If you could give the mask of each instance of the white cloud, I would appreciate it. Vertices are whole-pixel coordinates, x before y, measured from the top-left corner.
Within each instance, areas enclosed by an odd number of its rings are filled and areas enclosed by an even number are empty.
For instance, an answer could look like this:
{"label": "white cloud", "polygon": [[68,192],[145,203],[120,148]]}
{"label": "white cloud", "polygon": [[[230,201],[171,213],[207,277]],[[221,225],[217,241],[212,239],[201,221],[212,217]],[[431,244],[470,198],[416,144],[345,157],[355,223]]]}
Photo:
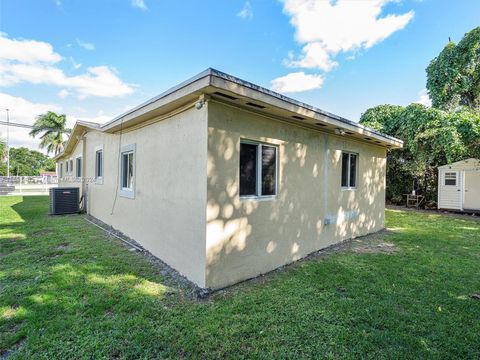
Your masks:
{"label": "white cloud", "polygon": [[338,53],[353,51],[360,49],[367,49],[384,40],[395,32],[404,28],[412,19],[414,15],[413,11],[401,14],[390,14],[382,15],[382,10],[387,3],[400,0],[339,0],[335,1],[309,0],[284,0],[284,12],[291,17],[290,21],[295,29],[295,37],[298,43],[304,45],[301,55],[296,59],[291,58],[286,61],[288,66],[303,68],[315,68],[328,72],[338,64],[333,60]]}
{"label": "white cloud", "polygon": [[136,8],[138,8],[142,10],[147,10],[147,7],[144,0],[131,0],[131,5]]}
{"label": "white cloud", "polygon": [[322,85],[324,80],[321,75],[316,75],[306,74],[303,72],[295,72],[286,75],[282,77],[277,78],[271,81],[271,89],[278,92],[285,93],[292,93],[305,91],[320,88]]}
{"label": "white cloud", "polygon": [[[10,122],[32,125],[35,121],[37,116],[48,111],[53,111],[59,114],[64,113],[61,106],[54,104],[35,103],[21,97],[17,97],[4,93],[0,93],[0,102],[3,108],[0,112],[0,120],[6,121],[6,114],[4,108],[9,108]],[[10,147],[19,147],[23,146],[31,149],[46,152],[37,148],[40,142],[40,138],[33,138],[29,135],[30,129],[10,126]],[[99,123],[104,123],[114,117],[106,114],[102,111],[98,111],[95,116],[79,116],[73,113],[71,114],[67,113],[67,127],[72,128],[77,120],[82,120],[91,121]],[[0,124],[0,138],[5,139],[7,135],[6,126]]]}
{"label": "white cloud", "polygon": [[48,43],[32,40],[20,40],[8,38],[6,33],[0,32],[0,47],[2,50],[0,53],[0,61],[12,61],[30,64],[39,62],[52,64],[58,62],[63,59],[59,54],[55,53],[52,46]]}
{"label": "white cloud", "polygon": [[90,51],[95,50],[95,45],[92,43],[83,41],[79,39],[76,39],[77,44],[81,47],[85,49]]}
{"label": "white cloud", "polygon": [[424,105],[428,107],[431,107],[432,103],[430,98],[426,89],[422,89],[418,94],[418,100],[415,102]]}
{"label": "white cloud", "polygon": [[58,86],[72,90],[82,99],[89,96],[108,97],[113,97],[127,95],[133,92],[133,88],[121,80],[114,69],[108,66],[95,66],[87,68],[83,74],[72,76],[66,75],[63,70],[58,67],[58,63],[63,58],[53,51],[53,47],[48,43],[30,40],[22,40],[10,39],[4,33],[0,33],[0,73],[0,86],[7,86],[23,82]]}
{"label": "white cloud", "polygon": [[70,61],[72,65],[75,70],[78,70],[82,65],[81,63],[77,63],[74,59],[73,57],[69,57],[69,61]]}
{"label": "white cloud", "polygon": [[332,60],[325,48],[321,43],[316,42],[314,43],[309,43],[303,47],[301,57],[296,60],[291,52],[289,55],[289,59],[285,61],[285,62],[288,67],[303,68],[315,68],[320,69],[326,72],[331,70],[339,64]]}
{"label": "white cloud", "polygon": [[253,10],[250,1],[247,0],[244,5],[242,9],[237,14],[237,16],[245,20],[249,20],[253,18]]}
{"label": "white cloud", "polygon": [[64,98],[68,96],[69,94],[68,90],[64,89],[60,90],[57,94],[57,96],[61,97],[59,98]]}
{"label": "white cloud", "polygon": [[[9,108],[10,122],[33,125],[37,116],[48,111],[53,111],[57,112],[61,111],[61,107],[53,104],[33,103],[23,98],[14,96],[4,93],[0,93],[0,102],[3,108]],[[10,147],[19,147],[24,146],[34,150],[38,150],[39,139],[32,138],[29,134],[30,129],[10,126]],[[7,130],[5,126],[0,125],[0,137],[6,139]],[[0,113],[0,119],[5,121],[6,117],[5,111],[3,109]]]}

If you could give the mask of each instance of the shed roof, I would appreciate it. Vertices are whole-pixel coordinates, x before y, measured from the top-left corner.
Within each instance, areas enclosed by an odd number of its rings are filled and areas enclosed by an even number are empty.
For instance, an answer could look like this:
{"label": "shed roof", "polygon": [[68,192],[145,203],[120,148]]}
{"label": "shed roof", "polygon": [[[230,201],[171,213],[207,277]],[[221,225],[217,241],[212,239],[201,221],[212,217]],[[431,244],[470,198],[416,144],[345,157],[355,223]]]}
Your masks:
{"label": "shed roof", "polygon": [[137,106],[101,125],[92,122],[80,121],[76,123],[64,152],[55,157],[60,158],[70,152],[78,140],[78,135],[89,129],[112,133],[130,127],[172,111],[189,103],[197,101],[202,95],[214,101],[225,103],[267,115],[280,120],[327,132],[334,133],[353,138],[380,146],[391,148],[403,148],[403,141],[339,116],[230,75],[214,69],[210,68],[155,97]]}
{"label": "shed roof", "polygon": [[471,158],[463,160],[437,167],[440,169],[456,169],[463,168],[461,169],[470,168],[480,168],[480,160],[475,158]]}

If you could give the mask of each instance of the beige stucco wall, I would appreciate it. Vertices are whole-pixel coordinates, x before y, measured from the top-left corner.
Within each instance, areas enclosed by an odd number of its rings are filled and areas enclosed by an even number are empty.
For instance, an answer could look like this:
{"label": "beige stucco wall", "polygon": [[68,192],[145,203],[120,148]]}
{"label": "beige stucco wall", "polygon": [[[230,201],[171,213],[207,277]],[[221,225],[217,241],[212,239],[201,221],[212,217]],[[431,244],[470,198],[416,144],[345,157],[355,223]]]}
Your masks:
{"label": "beige stucco wall", "polygon": [[[211,101],[209,105],[208,132],[208,176],[207,207],[206,272],[206,287],[219,288],[264,273],[303,257],[312,252],[343,240],[377,231],[384,228],[385,180],[386,150],[381,147],[275,121],[257,114]],[[239,157],[240,139],[256,140],[279,145],[279,179],[278,194],[275,200],[240,200],[239,195]],[[359,153],[359,173],[357,190],[341,190],[341,150]],[[326,217],[333,219],[333,224],[323,225]]]}
{"label": "beige stucco wall", "polygon": [[121,231],[138,242],[148,250],[200,286],[205,287],[205,221],[207,149],[207,106],[199,110],[192,108],[171,117],[133,131],[122,133],[120,146],[135,144],[136,148],[135,163],[135,199],[122,197],[117,194],[118,184],[119,145],[120,135],[94,131],[89,131],[86,135],[86,178],[94,178],[95,150],[99,145],[104,147],[104,175],[103,184],[88,182],[88,212],[93,216]]}
{"label": "beige stucco wall", "polygon": [[[83,142],[79,141],[73,152],[66,157],[61,159],[58,164],[63,163],[63,176],[59,180],[59,185],[62,186],[78,187],[81,188],[81,179],[76,177],[76,157],[82,157],[82,165],[83,163]],[[68,160],[72,160],[73,165],[73,169],[67,173],[66,170],[66,164]]]}

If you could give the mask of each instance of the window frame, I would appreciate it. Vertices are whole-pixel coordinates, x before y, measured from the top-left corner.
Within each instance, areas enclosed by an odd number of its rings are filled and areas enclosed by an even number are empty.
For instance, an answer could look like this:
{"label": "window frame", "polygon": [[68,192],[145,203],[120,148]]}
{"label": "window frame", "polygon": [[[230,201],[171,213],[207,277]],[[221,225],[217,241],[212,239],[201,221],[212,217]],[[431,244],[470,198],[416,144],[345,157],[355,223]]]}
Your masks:
{"label": "window frame", "polygon": [[72,175],[73,175],[73,159],[69,159],[68,162],[69,160],[69,174]]}
{"label": "window frame", "polygon": [[63,177],[63,162],[59,162],[59,170],[58,168],[59,174],[59,179],[62,179]]}
{"label": "window frame", "polygon": [[[103,145],[102,145],[95,147],[94,158],[95,158],[94,163],[94,171],[95,183],[103,186],[105,168],[104,170],[104,156]],[[100,177],[98,174],[98,165],[97,161],[98,159],[96,154],[101,153],[101,167],[102,173]]]}
{"label": "window frame", "polygon": [[[240,195],[240,152],[239,150],[238,179],[238,189],[240,200],[272,200],[276,199],[278,195],[279,173],[279,146],[275,144],[252,140],[244,139],[240,139],[240,146],[243,144],[253,145],[257,146],[256,165],[256,195]],[[275,189],[274,194],[270,195],[262,195],[262,146],[273,147],[275,150]]]}
{"label": "window frame", "polygon": [[[359,160],[359,153],[348,151],[342,151],[341,162],[341,171],[340,178],[341,190],[344,191],[355,190],[358,188]],[[348,154],[348,158],[347,177],[348,186],[343,186],[342,184],[343,172],[343,156],[344,154]],[[351,155],[355,155],[356,156],[355,177],[355,186],[351,186]]]}
{"label": "window frame", "polygon": [[[81,179],[83,175],[82,172],[82,164],[83,166],[82,156],[79,156],[75,157],[75,178],[77,179]],[[77,165],[81,164],[80,165],[80,166]]]}
{"label": "window frame", "polygon": [[69,160],[65,161],[65,174],[68,175],[69,175]]}
{"label": "window frame", "polygon": [[[458,185],[458,172],[456,171],[445,171],[444,175],[443,184],[444,186],[448,186],[457,187]],[[448,184],[446,183],[447,179],[447,174],[454,174],[455,176],[455,184]],[[453,180],[451,178],[447,180]]]}
{"label": "window frame", "polygon": [[[119,189],[119,195],[122,197],[133,199],[135,198],[136,178],[136,144],[131,144],[122,147],[120,151],[119,162],[119,185],[118,183]],[[132,153],[133,169],[133,182],[131,188],[123,188],[123,155],[128,153]]]}

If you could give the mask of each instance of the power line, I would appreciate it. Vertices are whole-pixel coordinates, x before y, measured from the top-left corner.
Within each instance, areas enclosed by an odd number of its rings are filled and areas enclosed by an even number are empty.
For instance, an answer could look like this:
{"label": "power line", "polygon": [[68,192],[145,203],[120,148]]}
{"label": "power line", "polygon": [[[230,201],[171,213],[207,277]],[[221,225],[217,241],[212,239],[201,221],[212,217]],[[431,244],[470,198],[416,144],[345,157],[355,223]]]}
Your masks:
{"label": "power line", "polygon": [[16,123],[12,122],[0,121],[0,125],[15,126],[15,127],[30,128],[30,129],[34,127],[31,125]]}

